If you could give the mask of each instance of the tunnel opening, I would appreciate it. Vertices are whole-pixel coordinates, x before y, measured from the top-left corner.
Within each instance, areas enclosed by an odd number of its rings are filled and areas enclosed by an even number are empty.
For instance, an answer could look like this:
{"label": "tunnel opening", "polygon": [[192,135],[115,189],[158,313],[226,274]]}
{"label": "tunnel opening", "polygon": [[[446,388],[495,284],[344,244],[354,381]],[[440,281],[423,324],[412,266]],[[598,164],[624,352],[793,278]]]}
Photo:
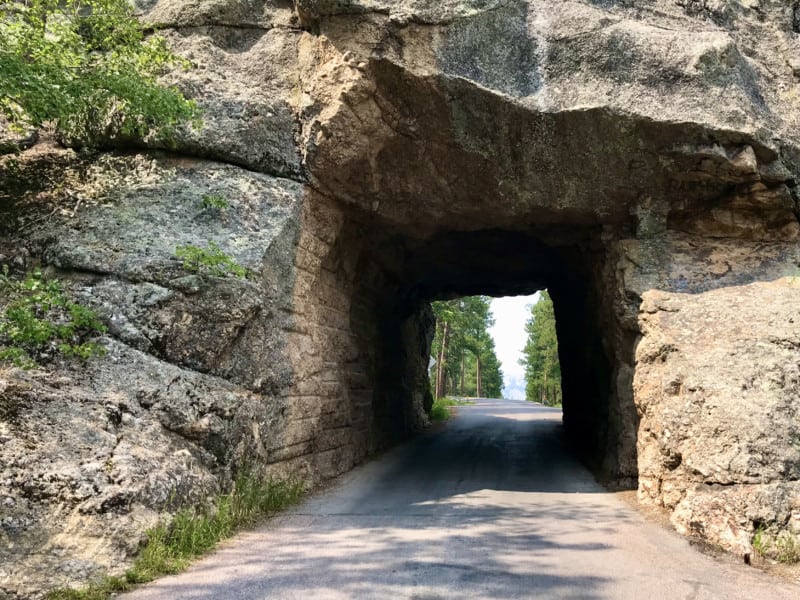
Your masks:
{"label": "tunnel opening", "polygon": [[614,455],[618,442],[612,421],[616,417],[609,405],[614,401],[612,386],[612,360],[603,325],[603,311],[599,309],[600,299],[597,294],[598,258],[602,253],[596,242],[596,232],[588,231],[565,244],[546,243],[538,234],[499,230],[449,233],[436,237],[412,253],[409,277],[410,291],[407,301],[417,311],[420,304],[477,294],[490,296],[527,295],[546,289],[552,295],[562,377],[562,400],[564,427],[570,445],[585,462],[604,479],[627,480],[631,486],[636,475],[628,473],[621,477],[619,458]]}
{"label": "tunnel opening", "polygon": [[[321,386],[340,417],[331,430],[349,429],[352,443],[325,450],[324,473],[339,473],[371,454],[424,430],[434,398],[429,368],[436,323],[430,302],[477,295],[492,296],[529,295],[547,288],[553,300],[562,380],[563,422],[567,440],[579,457],[602,479],[627,488],[636,485],[636,456],[635,413],[629,381],[620,376],[619,329],[607,292],[608,255],[599,226],[560,230],[556,227],[520,231],[501,228],[441,232],[421,239],[351,208],[342,213],[340,205],[319,198],[305,218],[304,232],[330,245],[321,262],[322,278],[306,290],[313,305],[306,313],[320,322],[315,347],[323,349],[319,367]],[[341,327],[331,328],[333,310]],[[317,439],[329,439],[324,431]]]}

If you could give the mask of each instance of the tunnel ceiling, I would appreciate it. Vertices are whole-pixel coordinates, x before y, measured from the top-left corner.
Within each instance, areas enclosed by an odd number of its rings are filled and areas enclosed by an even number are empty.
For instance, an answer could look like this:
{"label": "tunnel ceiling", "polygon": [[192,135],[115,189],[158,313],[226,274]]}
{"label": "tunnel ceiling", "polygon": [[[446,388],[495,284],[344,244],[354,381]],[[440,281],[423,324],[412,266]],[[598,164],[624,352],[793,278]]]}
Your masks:
{"label": "tunnel ceiling", "polygon": [[501,230],[482,230],[471,232],[454,232],[432,236],[427,242],[410,245],[402,279],[410,283],[412,292],[423,299],[437,299],[466,295],[483,294],[496,296],[526,294],[551,286],[557,281],[574,276],[575,262],[582,253],[600,249],[598,231],[589,229],[574,231],[561,238],[559,245],[549,245],[541,240],[552,236]]}

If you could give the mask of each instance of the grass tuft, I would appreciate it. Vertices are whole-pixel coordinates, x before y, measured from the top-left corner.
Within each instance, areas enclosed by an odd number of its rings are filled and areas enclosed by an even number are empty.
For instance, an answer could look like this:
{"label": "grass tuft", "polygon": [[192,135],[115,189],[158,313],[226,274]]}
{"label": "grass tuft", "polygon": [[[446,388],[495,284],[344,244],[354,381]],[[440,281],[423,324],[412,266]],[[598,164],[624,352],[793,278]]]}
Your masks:
{"label": "grass tuft", "polygon": [[225,277],[230,276],[243,279],[247,278],[249,273],[246,268],[238,264],[214,242],[209,242],[206,248],[190,245],[178,246],[175,251],[175,256],[182,261],[183,268],[191,272],[203,275],[209,275],[217,277]]}
{"label": "grass tuft", "polygon": [[430,413],[430,417],[432,421],[443,421],[447,420],[450,416],[449,407],[442,401],[445,399],[437,399],[432,405]]}
{"label": "grass tuft", "polygon": [[48,594],[48,600],[106,600],[116,593],[129,590],[137,584],[147,583],[163,575],[178,573],[190,565],[193,560],[211,551],[218,543],[244,528],[255,524],[264,518],[297,502],[304,492],[305,484],[295,481],[278,481],[256,477],[248,470],[244,470],[236,477],[230,493],[218,495],[211,509],[188,508],[178,511],[169,524],[163,523],[147,532],[147,542],[139,553],[132,568],[126,572],[124,577],[105,577],[80,590],[66,589],[56,590]]}
{"label": "grass tuft", "polygon": [[92,584],[88,587],[80,590],[68,589],[55,590],[47,595],[47,600],[106,600],[116,593],[128,591],[133,587],[125,578],[105,576],[102,580]]}
{"label": "grass tuft", "polygon": [[753,547],[757,554],[765,558],[771,559],[781,563],[791,564],[800,562],[800,536],[787,530],[780,530],[775,527],[771,527],[767,528],[762,525],[756,529],[752,541]]}
{"label": "grass tuft", "polygon": [[456,406],[471,405],[476,403],[470,400],[448,397],[437,399],[433,404],[430,413],[431,420],[436,421],[443,421],[448,419],[451,415],[450,407]]}

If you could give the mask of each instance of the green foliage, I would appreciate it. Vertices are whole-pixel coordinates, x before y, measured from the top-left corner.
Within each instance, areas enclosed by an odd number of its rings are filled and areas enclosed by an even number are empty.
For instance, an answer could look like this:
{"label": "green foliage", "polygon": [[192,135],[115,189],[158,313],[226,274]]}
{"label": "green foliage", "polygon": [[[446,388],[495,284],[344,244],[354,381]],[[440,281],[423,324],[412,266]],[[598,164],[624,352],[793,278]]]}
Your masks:
{"label": "green foliage", "polygon": [[[436,331],[430,355],[439,362],[442,357],[442,347],[445,343],[444,362],[443,369],[435,369],[434,380],[440,373],[442,378],[441,395],[451,393],[466,396],[501,397],[503,384],[501,365],[495,354],[494,342],[487,330],[495,323],[489,308],[491,299],[484,296],[471,296],[448,301],[433,302],[432,307],[436,320]],[[445,340],[445,324],[447,322],[447,335]]]}
{"label": "green foliage", "polygon": [[539,402],[551,406],[557,406],[561,404],[561,373],[558,355],[558,345],[553,307],[553,303],[547,291],[541,291],[539,300],[532,306],[531,315],[525,326],[528,337],[520,363],[525,368],[526,388],[526,399]]}
{"label": "green foliage", "polygon": [[775,527],[766,527],[762,525],[756,529],[752,542],[753,547],[757,554],[763,557],[775,560],[782,563],[792,564],[800,562],[800,538],[798,535],[786,530],[781,530]]}
{"label": "green foliage", "polygon": [[264,480],[253,476],[248,470],[244,470],[236,478],[230,493],[219,495],[215,500],[213,510],[192,508],[179,511],[168,526],[163,524],[148,532],[148,540],[126,578],[129,583],[144,583],[164,574],[174,573],[184,569],[195,558],[213,549],[219,541],[228,537],[244,527],[252,525],[267,515],[287,507],[298,500],[304,489],[304,485],[297,482],[278,482],[270,479]]}
{"label": "green foliage", "polygon": [[756,530],[753,537],[752,542],[753,547],[757,554],[764,556],[765,554],[765,526],[759,526]]}
{"label": "green foliage", "polygon": [[149,582],[160,576],[182,571],[196,558],[212,550],[220,541],[229,537],[244,527],[251,526],[269,515],[285,508],[298,501],[306,487],[302,483],[294,481],[279,481],[257,478],[246,468],[239,473],[230,492],[216,497],[213,510],[192,508],[180,510],[169,524],[162,524],[147,532],[147,542],[138,555],[132,568],[126,573],[124,578],[107,577],[81,590],[55,590],[48,595],[48,600],[107,600],[113,593],[131,589],[134,585]]}
{"label": "green foliage", "polygon": [[128,591],[134,586],[125,579],[127,578],[106,576],[100,580],[81,590],[67,589],[61,589],[50,592],[47,596],[47,600],[108,600],[116,593]]}
{"label": "green foliage", "polygon": [[432,421],[446,421],[450,416],[449,405],[444,397],[434,400],[430,413],[430,417]]}
{"label": "green foliage", "polygon": [[14,281],[8,275],[7,267],[0,277],[0,289],[9,301],[0,320],[0,360],[9,361],[22,368],[35,367],[37,358],[55,353],[84,360],[103,353],[103,348],[86,338],[106,330],[95,313],[82,305],[71,302],[63,292],[59,281],[55,279],[45,279],[40,270],[29,272],[22,281]]}
{"label": "green foliage", "polygon": [[222,194],[207,194],[202,196],[201,201],[201,205],[204,210],[223,210],[229,207],[229,203]]}
{"label": "green foliage", "polygon": [[168,50],[163,36],[145,37],[141,23],[134,17],[132,4],[124,0],[19,0],[0,4],[0,113],[13,124],[21,128],[52,122],[69,137],[89,143],[99,132],[110,138],[117,136],[141,138],[156,130],[162,139],[168,140],[179,123],[196,118],[197,110],[194,103],[186,100],[178,90],[160,85],[156,79],[169,67],[186,64]]}
{"label": "green foliage", "polygon": [[[482,364],[481,366],[482,396],[489,398],[502,398],[503,384],[503,375],[501,367],[501,363],[497,357],[493,338],[487,336],[480,354]],[[466,380],[471,381],[475,368],[475,364],[470,360],[467,370]]]}
{"label": "green foliage", "polygon": [[192,245],[177,246],[175,254],[177,258],[183,261],[183,267],[191,272],[220,277],[224,277],[229,275],[239,278],[245,278],[249,275],[247,269],[237,264],[231,257],[224,253],[218,245],[213,242],[209,242],[208,246],[204,248]]}
{"label": "green foliage", "polygon": [[445,397],[435,400],[432,406],[430,416],[432,421],[443,421],[448,419],[451,415],[450,407],[470,405],[475,405],[474,401],[458,398]]}

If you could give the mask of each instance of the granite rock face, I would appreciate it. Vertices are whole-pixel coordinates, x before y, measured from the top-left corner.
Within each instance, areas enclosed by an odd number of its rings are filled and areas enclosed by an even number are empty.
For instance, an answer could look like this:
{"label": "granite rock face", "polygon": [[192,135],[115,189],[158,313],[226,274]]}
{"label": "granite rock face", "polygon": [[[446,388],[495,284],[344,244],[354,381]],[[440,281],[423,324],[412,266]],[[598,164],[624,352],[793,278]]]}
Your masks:
{"label": "granite rock face", "polygon": [[[290,262],[303,191],[301,185],[202,160],[108,155],[86,162],[65,151],[52,150],[26,166],[40,178],[51,165],[60,167],[47,184],[67,188],[73,204],[53,190],[22,193],[5,223],[7,238],[20,240],[13,231],[24,231],[24,243],[3,245],[4,263],[25,269],[40,263],[61,280],[74,299],[95,310],[109,329],[102,341],[107,353],[84,364],[57,360],[32,373],[5,366],[0,377],[3,500],[1,577],[5,593],[23,595],[42,587],[87,580],[106,569],[118,571],[136,550],[146,529],[157,523],[161,513],[204,501],[228,482],[232,461],[260,454],[265,465],[274,446],[253,447],[253,431],[260,430],[275,446],[284,422],[281,393],[290,379],[283,332],[290,324],[282,315],[291,292],[291,283],[274,266]],[[213,242],[260,277],[249,280],[208,276],[187,271],[175,251],[185,245],[204,247]],[[226,198],[226,209],[205,208],[201,199],[210,193]],[[26,170],[6,180],[25,185]]]}
{"label": "granite rock face", "polygon": [[639,493],[642,500],[662,504],[673,511],[672,519],[679,531],[693,534],[744,555],[752,552],[753,527],[781,524],[793,534],[799,533],[796,510],[798,469],[800,465],[798,441],[798,360],[797,293],[800,278],[777,276],[764,281],[693,294],[652,290],[645,291],[639,317],[644,337],[636,349],[637,367],[633,384],[641,421],[639,428]]}
{"label": "granite rock face", "polygon": [[[97,310],[106,325],[105,354],[85,364],[53,360],[36,371],[0,370],[0,597],[37,597],[53,586],[80,584],[100,572],[124,570],[147,528],[182,504],[197,503],[223,487],[242,461],[315,482],[341,473],[377,450],[426,426],[430,299],[473,293],[512,294],[548,287],[555,302],[564,378],[564,422],[568,436],[600,475],[624,486],[638,485],[640,500],[666,506],[679,530],[746,555],[757,530],[798,534],[797,378],[799,305],[800,25],[797,6],[784,0],[448,0],[440,3],[420,0],[136,0],[142,19],[158,28],[194,68],[165,76],[204,108],[203,124],[185,126],[167,153],[143,139],[138,147],[91,155],[49,145],[28,134],[0,134],[0,150],[25,152],[0,158],[0,261],[17,274],[38,265],[62,280],[71,297]],[[213,243],[251,274],[247,279],[192,273],[178,259],[177,248]],[[224,198],[225,209],[202,204],[204,196]]]}

